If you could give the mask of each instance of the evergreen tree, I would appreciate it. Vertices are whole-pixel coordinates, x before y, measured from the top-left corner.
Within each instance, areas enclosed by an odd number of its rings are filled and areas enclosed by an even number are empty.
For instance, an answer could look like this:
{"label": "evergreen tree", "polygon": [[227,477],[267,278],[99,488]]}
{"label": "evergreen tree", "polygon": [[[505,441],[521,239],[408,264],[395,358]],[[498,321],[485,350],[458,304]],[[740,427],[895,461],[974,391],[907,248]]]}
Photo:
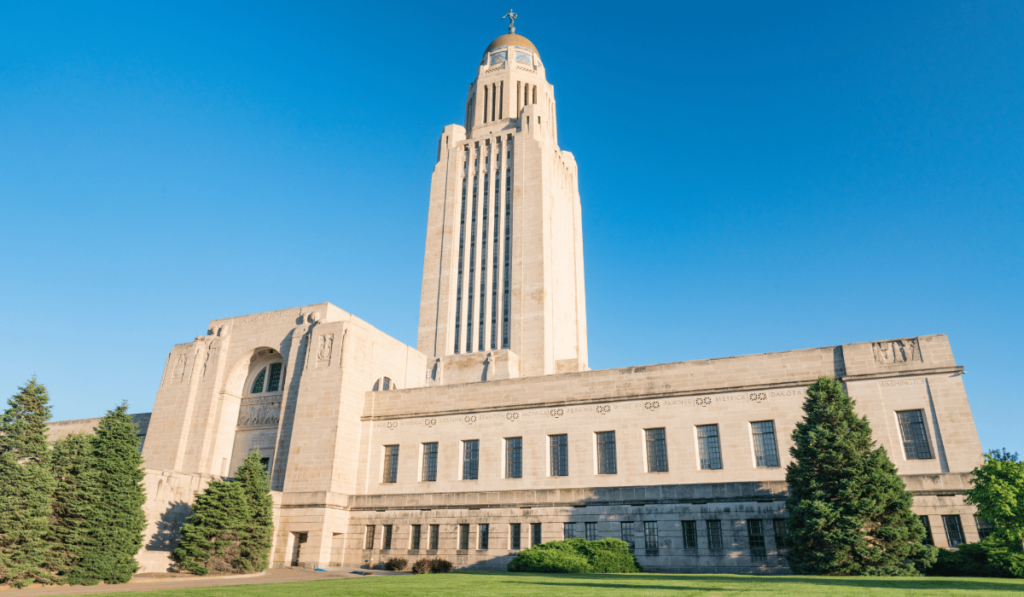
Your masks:
{"label": "evergreen tree", "polygon": [[49,398],[45,388],[33,378],[24,386],[19,388],[19,393],[8,400],[9,408],[4,412],[0,426],[0,582],[20,588],[35,582],[46,584],[57,582],[56,577],[45,569],[49,556],[50,544],[47,538],[50,532],[50,520],[55,482],[49,467],[50,454],[47,439],[47,424],[50,418]]}
{"label": "evergreen tree", "polygon": [[246,494],[242,484],[228,481],[211,481],[204,493],[198,495],[192,506],[192,514],[181,530],[181,539],[174,555],[183,569],[198,575],[204,575],[210,572],[237,572],[240,568],[238,561],[241,554],[241,544],[248,539],[249,513]]}
{"label": "evergreen tree", "polygon": [[145,501],[145,492],[142,484],[145,474],[143,469],[136,426],[127,412],[127,404],[122,404],[103,417],[96,429],[96,434],[92,441],[98,480],[96,496],[96,507],[93,512],[89,534],[96,546],[84,553],[81,565],[83,575],[112,583],[126,583],[138,569],[135,556],[141,548],[146,520],[142,507]]}
{"label": "evergreen tree", "polygon": [[254,450],[249,453],[236,472],[234,482],[240,484],[245,494],[249,515],[246,521],[246,537],[240,545],[239,572],[255,572],[267,569],[273,537],[273,501],[270,491],[269,475],[261,462],[259,452]]}
{"label": "evergreen tree", "polygon": [[99,482],[93,450],[93,434],[71,434],[55,442],[51,457],[51,468],[56,480],[51,531],[49,538],[52,550],[47,566],[59,576],[64,583],[75,585],[79,584],[92,585],[99,581],[79,564],[90,549],[95,549],[96,543],[90,533],[93,522],[93,514],[96,508]]}
{"label": "evergreen tree", "polygon": [[789,527],[787,560],[794,573],[828,575],[915,575],[935,561],[936,548],[923,545],[925,531],[918,517],[911,512],[912,498],[883,447],[875,448],[867,418],[855,415],[853,402],[836,379],[821,377],[808,389],[803,409],[806,416],[793,433],[794,446],[790,451],[794,460],[787,468]]}

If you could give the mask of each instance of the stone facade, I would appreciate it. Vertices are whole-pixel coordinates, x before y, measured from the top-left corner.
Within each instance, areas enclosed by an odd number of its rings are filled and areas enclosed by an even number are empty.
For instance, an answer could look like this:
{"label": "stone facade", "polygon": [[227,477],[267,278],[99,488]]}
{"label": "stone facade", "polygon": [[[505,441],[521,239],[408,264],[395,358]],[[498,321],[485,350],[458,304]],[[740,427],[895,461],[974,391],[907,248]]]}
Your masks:
{"label": "stone facade", "polygon": [[[628,539],[645,569],[681,571],[786,572],[786,563],[776,535],[784,528],[788,450],[807,387],[822,375],[841,379],[915,495],[915,511],[927,519],[936,545],[978,538],[973,512],[963,501],[970,471],[981,462],[982,452],[957,364],[944,334],[756,355],[596,371],[588,370],[580,208],[576,163],[558,147],[554,97],[536,48],[522,36],[501,36],[488,47],[470,90],[465,125],[444,128],[431,184],[418,347],[409,347],[329,303],[211,321],[206,334],[171,348],[152,413],[140,416],[150,526],[140,561],[144,571],[164,571],[193,497],[211,479],[229,477],[249,451],[258,450],[270,472],[275,504],[274,566],[374,565],[391,556],[440,555],[463,567],[503,568],[521,547],[566,536]],[[53,436],[91,428],[95,420],[53,423]]]}

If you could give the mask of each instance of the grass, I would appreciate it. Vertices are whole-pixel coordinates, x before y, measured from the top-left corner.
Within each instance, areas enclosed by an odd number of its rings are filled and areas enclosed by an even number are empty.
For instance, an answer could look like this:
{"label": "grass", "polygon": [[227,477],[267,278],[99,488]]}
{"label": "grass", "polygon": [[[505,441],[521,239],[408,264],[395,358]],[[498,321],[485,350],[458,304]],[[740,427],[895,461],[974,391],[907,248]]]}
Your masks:
{"label": "grass", "polygon": [[825,577],[655,574],[606,575],[518,574],[499,572],[460,572],[452,574],[387,576],[289,583],[198,588],[146,592],[145,597],[240,597],[244,596],[271,597],[314,597],[339,595],[361,597],[421,597],[425,595],[442,595],[454,597],[489,597],[501,595],[558,597],[600,594],[635,596],[646,595],[670,597],[735,595],[754,596],[826,595],[833,597],[848,595],[902,595],[920,597],[934,595],[1010,596],[1014,594],[1024,595],[1024,580],[975,578],[934,578]]}

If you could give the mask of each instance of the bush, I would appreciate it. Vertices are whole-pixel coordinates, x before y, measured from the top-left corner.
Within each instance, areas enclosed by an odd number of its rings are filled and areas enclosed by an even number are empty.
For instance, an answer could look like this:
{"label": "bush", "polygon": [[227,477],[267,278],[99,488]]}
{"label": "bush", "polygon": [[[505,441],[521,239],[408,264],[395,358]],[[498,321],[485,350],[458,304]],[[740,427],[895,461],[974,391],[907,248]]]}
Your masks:
{"label": "bush", "polygon": [[[453,564],[446,560],[439,558],[423,558],[415,562],[412,567],[412,572],[415,574],[440,573],[450,573],[453,569]],[[406,561],[402,560],[403,564]]]}
{"label": "bush", "polygon": [[1021,553],[1021,547],[994,537],[990,537],[981,543],[962,544],[956,551],[940,549],[937,562],[925,572],[930,576],[971,577],[1024,577],[1024,553]]}
{"label": "bush", "polygon": [[617,539],[606,538],[599,541],[589,541],[582,539],[572,539],[545,543],[520,552],[506,568],[511,572],[578,573],[634,573],[643,571],[629,550],[627,543]]}
{"label": "bush", "polygon": [[393,557],[388,559],[384,566],[386,570],[393,571],[400,571],[405,569],[409,562],[404,558],[397,557]]}

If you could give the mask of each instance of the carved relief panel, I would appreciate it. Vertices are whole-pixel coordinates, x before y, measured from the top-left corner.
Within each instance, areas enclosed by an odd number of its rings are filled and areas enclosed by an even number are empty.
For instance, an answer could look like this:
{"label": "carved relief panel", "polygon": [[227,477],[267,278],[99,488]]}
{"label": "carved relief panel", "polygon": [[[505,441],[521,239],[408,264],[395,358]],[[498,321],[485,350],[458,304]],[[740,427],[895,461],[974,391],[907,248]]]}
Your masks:
{"label": "carved relief panel", "polygon": [[872,346],[875,362],[881,365],[896,365],[914,362],[923,362],[918,338],[910,338],[906,339],[886,341],[873,343]]}

